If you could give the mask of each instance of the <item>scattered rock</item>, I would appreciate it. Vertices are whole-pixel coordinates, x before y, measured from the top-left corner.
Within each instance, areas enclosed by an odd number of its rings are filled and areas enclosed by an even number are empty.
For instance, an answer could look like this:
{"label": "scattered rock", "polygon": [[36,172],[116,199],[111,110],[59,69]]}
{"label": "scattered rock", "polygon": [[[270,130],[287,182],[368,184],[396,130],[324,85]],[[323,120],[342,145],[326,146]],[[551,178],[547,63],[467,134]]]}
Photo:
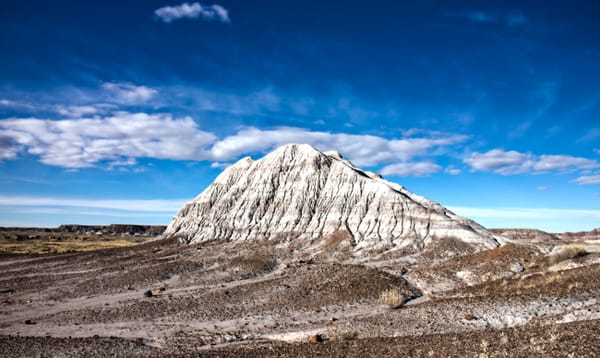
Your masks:
{"label": "scattered rock", "polygon": [[152,297],[153,295],[152,291],[150,290],[146,291],[144,293],[145,298],[146,297]]}
{"label": "scattered rock", "polygon": [[315,344],[320,343],[324,341],[323,336],[319,334],[315,334],[317,335],[312,335],[310,338],[310,343]]}
{"label": "scattered rock", "polygon": [[475,315],[468,313],[470,314],[465,314],[464,319],[470,321],[475,320],[478,318],[474,316]]}
{"label": "scattered rock", "polygon": [[32,320],[28,319],[24,321],[24,324],[29,325],[33,325],[37,323]]}

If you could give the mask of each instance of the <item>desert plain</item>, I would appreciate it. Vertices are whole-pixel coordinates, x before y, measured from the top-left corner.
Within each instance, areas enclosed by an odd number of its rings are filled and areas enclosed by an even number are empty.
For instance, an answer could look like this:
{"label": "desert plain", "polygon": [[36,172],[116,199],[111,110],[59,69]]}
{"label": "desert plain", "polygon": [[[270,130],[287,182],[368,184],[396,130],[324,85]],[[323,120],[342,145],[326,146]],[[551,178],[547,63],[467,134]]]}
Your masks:
{"label": "desert plain", "polygon": [[[323,356],[376,357],[387,356],[511,356],[565,356],[592,357],[600,355],[600,258],[599,231],[565,234],[550,234],[535,230],[492,230],[510,241],[499,247],[474,253],[454,238],[440,238],[434,248],[407,257],[405,253],[373,253],[367,258],[353,258],[342,235],[331,235],[302,245],[276,244],[270,241],[232,242],[222,240],[184,245],[176,238],[94,233],[83,234],[3,231],[0,246],[0,357],[161,356],[254,357],[273,356],[304,357]],[[40,239],[56,242],[54,251],[40,247]]]}

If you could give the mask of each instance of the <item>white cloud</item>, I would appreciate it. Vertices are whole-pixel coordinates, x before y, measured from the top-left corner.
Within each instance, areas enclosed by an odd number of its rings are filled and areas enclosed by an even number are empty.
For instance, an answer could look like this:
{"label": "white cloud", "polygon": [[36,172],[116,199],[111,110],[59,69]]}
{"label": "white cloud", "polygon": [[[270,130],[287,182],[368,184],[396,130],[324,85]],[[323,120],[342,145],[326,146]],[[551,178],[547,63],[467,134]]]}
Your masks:
{"label": "white cloud", "polygon": [[17,147],[10,136],[3,136],[0,132],[0,160],[8,160],[15,159],[18,153],[21,149],[18,145]]}
{"label": "white cloud", "polygon": [[17,206],[36,207],[76,207],[106,209],[127,211],[148,212],[175,212],[181,208],[189,199],[159,200],[124,200],[82,199],[56,198],[48,197],[30,197],[8,196],[0,196],[0,206],[9,206],[13,207]]}
{"label": "white cloud", "polygon": [[88,119],[49,120],[32,118],[22,119],[8,119],[0,121],[0,136],[7,138],[16,145],[27,149],[28,153],[39,156],[44,164],[70,168],[78,168],[91,167],[102,161],[111,161],[113,166],[121,161],[136,158],[152,158],[190,160],[203,159],[208,156],[204,151],[204,147],[214,142],[216,138],[212,133],[202,131],[190,117],[174,118],[166,114],[154,114],[118,112],[108,117]]}
{"label": "white cloud", "polygon": [[565,155],[545,155],[537,156],[530,154],[526,154],[515,151],[505,151],[498,149],[494,149],[484,153],[475,152],[463,161],[470,166],[473,171],[489,171],[504,175],[509,175],[529,172],[566,171],[592,169],[600,166],[598,162],[590,159]]}
{"label": "white cloud", "polygon": [[190,4],[187,2],[177,6],[166,6],[155,10],[155,15],[161,19],[164,23],[171,23],[172,21],[184,18],[190,18],[195,19],[200,18],[208,21],[231,22],[228,14],[228,10],[217,4],[209,5],[203,5],[197,2]]}
{"label": "white cloud", "polygon": [[596,154],[600,155],[600,149],[595,149],[593,150]]}
{"label": "white cloud", "polygon": [[550,189],[550,186],[539,186],[537,187],[536,188],[536,189],[541,191],[545,191]]}
{"label": "white cloud", "polygon": [[541,155],[537,161],[532,167],[537,171],[564,170],[569,168],[586,169],[590,169],[597,168],[599,165],[597,161],[579,157],[575,157],[567,155]]}
{"label": "white cloud", "polygon": [[79,105],[81,106],[75,105],[68,106],[62,105],[56,105],[55,108],[56,112],[61,115],[67,117],[83,117],[91,115],[99,114],[99,108],[95,106],[91,105]]}
{"label": "white cloud", "polygon": [[138,86],[131,83],[123,82],[106,82],[102,84],[102,88],[112,94],[117,102],[128,104],[132,104],[145,102],[149,100],[153,97],[158,94],[157,90],[144,86]]}
{"label": "white cloud", "polygon": [[403,162],[409,161],[415,156],[425,154],[430,150],[466,141],[467,136],[452,134],[429,137],[394,139],[388,139],[381,137],[369,135],[361,135],[312,131],[291,127],[284,127],[272,130],[263,130],[250,127],[241,129],[234,135],[226,137],[215,144],[211,150],[213,158],[220,161],[233,159],[248,153],[263,152],[288,143],[304,143],[312,145],[322,151],[337,150],[356,164],[362,166],[370,166],[398,161]]}
{"label": "white cloud", "polygon": [[[5,148],[11,148],[14,154],[4,159],[11,159],[18,152],[17,148],[26,149],[29,154],[39,156],[42,163],[69,168],[81,168],[94,166],[101,162],[108,162],[109,167],[135,163],[135,158],[158,158],[163,159],[225,162],[234,160],[245,154],[263,153],[279,146],[291,143],[308,143],[321,150],[338,150],[358,165],[367,166],[399,162],[407,162],[419,155],[440,155],[445,147],[465,141],[467,137],[463,135],[434,133],[429,136],[389,139],[377,136],[313,131],[300,128],[288,127],[266,130],[250,127],[240,129],[234,134],[219,140],[213,133],[202,131],[190,117],[175,118],[167,114],[156,114],[117,112],[107,117],[54,120],[31,118],[13,118],[0,121],[0,135]],[[419,169],[422,173],[433,170],[431,166],[426,169],[421,165]]]}
{"label": "white cloud", "polygon": [[210,166],[212,167],[210,168],[220,168],[222,169],[227,167],[233,164],[230,162],[212,162]]}
{"label": "white cloud", "polygon": [[14,107],[19,105],[18,103],[12,100],[4,99],[0,99],[0,106],[10,107]]}
{"label": "white cloud", "polygon": [[600,175],[591,175],[589,176],[581,176],[575,179],[574,182],[578,184],[585,185],[591,185],[600,184]]}
{"label": "white cloud", "polygon": [[399,163],[388,165],[382,168],[380,172],[382,175],[399,176],[424,176],[438,172],[442,169],[440,166],[434,163],[430,162],[418,162],[414,163],[408,162]]}
{"label": "white cloud", "polygon": [[505,151],[498,149],[494,149],[484,153],[473,152],[468,158],[464,159],[465,163],[471,166],[474,171],[492,171],[504,175],[520,173],[527,171],[531,166],[530,155],[521,153],[514,151]]}
{"label": "white cloud", "polygon": [[23,110],[33,110],[37,109],[37,107],[30,103],[23,101],[18,101],[7,99],[0,99],[0,106],[16,109]]}
{"label": "white cloud", "polygon": [[462,173],[463,172],[460,169],[452,167],[454,166],[449,166],[443,171],[446,173],[452,175],[458,175]]}

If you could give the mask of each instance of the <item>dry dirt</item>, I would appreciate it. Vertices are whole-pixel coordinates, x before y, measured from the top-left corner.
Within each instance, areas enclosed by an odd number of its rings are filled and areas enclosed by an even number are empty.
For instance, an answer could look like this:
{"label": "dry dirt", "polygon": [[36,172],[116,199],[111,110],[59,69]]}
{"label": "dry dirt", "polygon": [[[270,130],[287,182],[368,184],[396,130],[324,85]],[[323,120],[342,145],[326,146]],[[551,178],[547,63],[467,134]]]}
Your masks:
{"label": "dry dirt", "polygon": [[[553,260],[548,256],[556,242],[544,247],[528,242],[510,244],[489,251],[448,258],[442,253],[431,253],[407,259],[389,256],[363,265],[338,252],[312,254],[268,242],[240,243],[214,242],[183,246],[175,239],[149,241],[138,245],[82,252],[39,255],[3,254],[0,260],[0,356],[144,356],[183,355],[219,357],[286,356],[298,357],[331,356],[377,357],[384,356],[599,356],[600,347],[600,252]],[[391,309],[380,304],[379,295],[389,289],[397,289],[408,300],[402,308]],[[309,344],[309,336],[319,334],[323,342]],[[327,248],[336,247],[341,240],[333,240]],[[344,261],[338,262],[330,258],[344,257]]]}

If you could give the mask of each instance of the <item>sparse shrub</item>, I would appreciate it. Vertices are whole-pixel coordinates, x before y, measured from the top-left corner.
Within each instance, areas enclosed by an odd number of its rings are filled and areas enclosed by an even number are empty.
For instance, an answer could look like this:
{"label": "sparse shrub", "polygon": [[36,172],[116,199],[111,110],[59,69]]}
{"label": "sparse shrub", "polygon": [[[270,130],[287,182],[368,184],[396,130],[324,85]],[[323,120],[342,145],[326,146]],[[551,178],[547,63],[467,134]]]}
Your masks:
{"label": "sparse shrub", "polygon": [[556,253],[552,254],[548,257],[550,264],[555,264],[565,260],[581,257],[586,255],[589,253],[583,247],[577,246],[566,246]]}
{"label": "sparse shrub", "polygon": [[340,337],[344,340],[353,340],[357,338],[358,338],[358,331],[355,327],[351,325],[346,325],[348,326],[345,326],[340,335]]}
{"label": "sparse shrub", "polygon": [[388,289],[381,292],[379,300],[380,304],[381,304],[392,309],[396,309],[404,305],[406,298],[396,287],[392,289]]}
{"label": "sparse shrub", "polygon": [[344,340],[349,341],[358,338],[359,333],[357,328],[349,323],[348,324],[341,326],[340,325],[336,326],[330,326],[328,329],[328,335],[329,339],[336,340]]}

